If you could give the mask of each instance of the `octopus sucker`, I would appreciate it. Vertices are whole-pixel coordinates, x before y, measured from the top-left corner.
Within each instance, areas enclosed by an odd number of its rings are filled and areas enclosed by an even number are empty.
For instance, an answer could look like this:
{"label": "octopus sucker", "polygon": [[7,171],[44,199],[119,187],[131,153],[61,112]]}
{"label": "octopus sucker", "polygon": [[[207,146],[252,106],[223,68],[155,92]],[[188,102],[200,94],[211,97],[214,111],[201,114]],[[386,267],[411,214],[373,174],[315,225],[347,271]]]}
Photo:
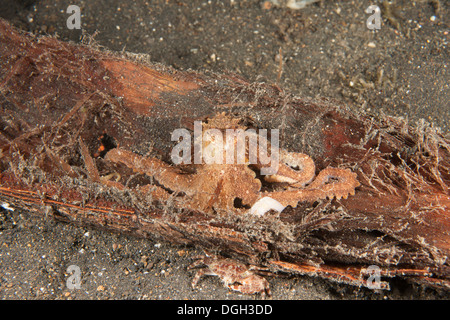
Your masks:
{"label": "octopus sucker", "polygon": [[318,175],[308,186],[303,189],[293,189],[274,192],[266,192],[262,194],[262,197],[268,197],[277,201],[284,206],[289,206],[296,207],[299,202],[306,201],[314,201],[322,199],[331,199],[335,198],[339,200],[342,198],[347,199],[349,195],[355,195],[355,188],[360,185],[356,178],[356,174],[349,169],[334,168],[330,167],[321,171]]}

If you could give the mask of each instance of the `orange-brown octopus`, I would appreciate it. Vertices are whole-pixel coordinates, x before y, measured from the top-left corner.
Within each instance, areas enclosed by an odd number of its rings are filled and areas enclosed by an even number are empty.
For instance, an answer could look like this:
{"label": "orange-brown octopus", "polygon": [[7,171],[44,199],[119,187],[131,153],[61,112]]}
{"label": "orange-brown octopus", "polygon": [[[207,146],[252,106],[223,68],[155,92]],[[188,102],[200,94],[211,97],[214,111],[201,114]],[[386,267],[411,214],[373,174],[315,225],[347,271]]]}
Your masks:
{"label": "orange-brown octopus", "polygon": [[[350,195],[354,195],[356,187],[360,185],[356,178],[356,174],[349,169],[327,167],[315,177],[315,165],[312,159],[306,154],[285,151],[281,149],[272,151],[270,155],[277,155],[279,160],[278,171],[274,174],[264,176],[264,180],[271,183],[282,183],[287,186],[283,190],[271,191],[261,191],[262,184],[255,171],[261,170],[268,166],[258,159],[253,163],[249,163],[250,153],[250,148],[246,146],[245,163],[226,163],[225,159],[220,163],[207,163],[203,161],[199,164],[194,165],[195,173],[188,173],[179,166],[171,165],[156,158],[144,157],[130,151],[119,148],[112,149],[106,154],[105,159],[117,163],[122,163],[137,172],[153,177],[164,189],[153,185],[151,191],[155,197],[164,200],[168,198],[169,194],[165,189],[185,194],[185,200],[183,207],[208,213],[218,213],[231,212],[241,214],[248,212],[252,214],[261,215],[272,209],[280,212],[287,206],[296,207],[300,201],[313,201],[329,198],[346,198]],[[224,141],[215,141],[214,136],[206,137],[210,129],[217,129],[224,133],[227,129],[246,130],[245,126],[239,125],[239,119],[223,114],[218,115],[202,124],[203,132],[201,143],[202,149],[212,154],[219,150],[218,145]],[[230,142],[237,144],[235,139]]]}

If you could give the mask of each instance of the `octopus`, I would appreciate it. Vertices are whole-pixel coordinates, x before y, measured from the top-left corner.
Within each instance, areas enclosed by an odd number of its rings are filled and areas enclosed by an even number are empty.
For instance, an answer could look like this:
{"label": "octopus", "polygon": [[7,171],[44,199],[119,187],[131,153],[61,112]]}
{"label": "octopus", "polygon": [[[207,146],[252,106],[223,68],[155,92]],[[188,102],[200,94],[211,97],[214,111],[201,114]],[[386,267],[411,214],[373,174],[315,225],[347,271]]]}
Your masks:
{"label": "octopus", "polygon": [[271,296],[271,293],[268,281],[264,278],[256,274],[251,267],[232,259],[219,257],[220,256],[207,256],[203,257],[200,257],[189,266],[188,269],[200,268],[194,276],[191,284],[193,289],[195,289],[200,279],[206,275],[217,276],[221,279],[225,286],[231,290],[243,293],[244,294],[260,294],[263,298]]}
{"label": "octopus", "polygon": [[[203,159],[200,163],[192,165],[195,169],[188,172],[180,165],[173,165],[153,157],[144,157],[136,153],[117,147],[106,153],[105,160],[113,162],[123,164],[137,172],[153,178],[158,184],[145,186],[140,190],[146,190],[159,200],[166,200],[174,193],[183,195],[182,207],[213,214],[223,213],[264,215],[267,211],[274,210],[280,212],[288,206],[296,207],[299,202],[308,201],[312,202],[322,199],[342,199],[355,194],[355,189],[360,185],[356,178],[356,174],[347,168],[325,168],[316,175],[316,167],[311,157],[303,153],[291,152],[278,148],[271,152],[271,156],[276,155],[279,163],[277,172],[263,176],[257,176],[257,172],[267,169],[269,165],[266,161],[262,161],[260,153],[256,156],[256,161],[247,161],[252,157],[250,143],[245,148],[245,161],[229,163],[224,157],[222,163],[214,163],[208,162]],[[201,150],[213,154],[217,151],[236,146],[237,138],[227,140],[227,144],[213,136],[208,136],[212,129],[227,133],[229,129],[240,130],[248,130],[240,122],[239,118],[221,113],[210,119],[206,123],[202,123]],[[279,187],[266,191],[261,191],[263,179],[267,184],[274,184]],[[272,146],[267,140],[261,140],[268,146]],[[250,132],[250,136],[257,133]]]}

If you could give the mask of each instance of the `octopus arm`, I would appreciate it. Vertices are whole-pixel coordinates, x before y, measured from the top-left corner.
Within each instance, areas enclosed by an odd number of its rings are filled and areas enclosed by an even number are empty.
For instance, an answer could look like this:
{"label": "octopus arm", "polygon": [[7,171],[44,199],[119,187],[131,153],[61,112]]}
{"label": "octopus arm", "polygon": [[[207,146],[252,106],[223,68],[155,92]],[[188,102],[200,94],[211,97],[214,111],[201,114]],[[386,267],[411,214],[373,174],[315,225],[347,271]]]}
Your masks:
{"label": "octopus arm", "polygon": [[188,194],[192,194],[192,175],[184,174],[174,167],[156,158],[146,158],[135,153],[124,149],[116,148],[111,150],[106,154],[105,159],[116,163],[122,163],[136,172],[142,173],[153,177],[161,184],[173,191],[183,191]]}
{"label": "octopus arm", "polygon": [[322,171],[310,185],[304,189],[295,189],[273,192],[265,192],[261,195],[264,197],[269,197],[279,202],[284,206],[289,206],[296,207],[299,201],[315,201],[317,200],[336,197],[337,199],[346,198],[350,195],[355,195],[355,188],[360,185],[356,178],[356,174],[349,169],[327,168]]}

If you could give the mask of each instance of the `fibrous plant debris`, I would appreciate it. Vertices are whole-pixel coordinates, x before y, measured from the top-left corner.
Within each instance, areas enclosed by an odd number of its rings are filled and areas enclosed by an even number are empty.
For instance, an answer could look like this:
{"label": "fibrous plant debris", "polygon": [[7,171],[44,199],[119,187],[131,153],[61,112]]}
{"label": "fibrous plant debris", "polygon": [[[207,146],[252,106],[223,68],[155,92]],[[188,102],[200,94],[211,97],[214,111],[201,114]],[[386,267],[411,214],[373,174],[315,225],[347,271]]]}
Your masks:
{"label": "fibrous plant debris", "polygon": [[[65,43],[51,37],[37,37],[14,30],[8,23],[0,21],[0,97],[1,109],[0,144],[0,200],[9,207],[19,207],[61,221],[91,226],[186,245],[193,245],[248,265],[263,267],[266,273],[307,274],[358,286],[366,286],[371,266],[379,267],[383,288],[388,288],[387,279],[396,277],[448,290],[450,286],[449,254],[450,250],[450,143],[439,130],[424,122],[411,126],[401,119],[386,117],[378,119],[365,114],[355,114],[326,100],[312,101],[290,95],[276,85],[249,82],[236,75],[177,71],[164,66],[151,64],[143,57],[109,52],[83,45]],[[188,165],[173,167],[170,155],[176,142],[171,140],[171,132],[180,128],[191,130],[195,121],[214,119],[223,112],[253,128],[280,130],[280,148],[290,154],[306,154],[313,162],[316,177],[333,167],[338,176],[348,173],[347,181],[355,181],[346,195],[291,199],[283,210],[254,215],[246,213],[251,205],[243,195],[237,201],[207,202],[205,207],[192,205],[189,193],[158,181],[158,175],[123,164],[130,159],[153,159],[148,163],[173,170],[177,176],[195,174],[197,168]],[[252,179],[257,179],[258,189],[269,194],[288,192],[283,182],[269,183],[253,172]],[[332,187],[336,182],[331,174],[321,187]],[[118,150],[130,156],[112,161]],[[242,177],[243,171],[237,171],[236,178]],[[245,192],[252,186],[244,184]]]}

